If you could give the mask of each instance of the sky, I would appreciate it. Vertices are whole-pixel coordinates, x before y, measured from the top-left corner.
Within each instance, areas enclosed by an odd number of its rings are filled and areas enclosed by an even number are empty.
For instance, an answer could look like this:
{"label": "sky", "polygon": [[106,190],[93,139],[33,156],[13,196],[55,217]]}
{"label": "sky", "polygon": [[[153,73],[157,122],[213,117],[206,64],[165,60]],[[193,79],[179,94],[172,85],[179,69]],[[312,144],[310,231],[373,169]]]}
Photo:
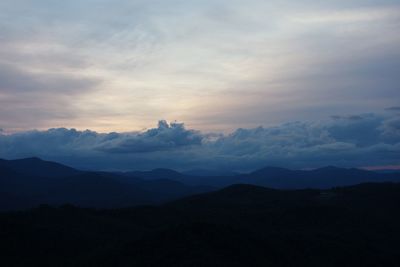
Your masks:
{"label": "sky", "polygon": [[[246,1],[230,0],[185,0],[142,1],[136,0],[1,0],[0,9],[0,157],[7,158],[38,156],[67,163],[84,168],[139,169],[159,167],[196,168],[205,164],[220,169],[251,169],[267,164],[306,168],[327,164],[346,166],[400,166],[399,106],[400,99],[400,1],[388,0],[297,0]],[[45,145],[47,139],[52,140],[51,146]]]}

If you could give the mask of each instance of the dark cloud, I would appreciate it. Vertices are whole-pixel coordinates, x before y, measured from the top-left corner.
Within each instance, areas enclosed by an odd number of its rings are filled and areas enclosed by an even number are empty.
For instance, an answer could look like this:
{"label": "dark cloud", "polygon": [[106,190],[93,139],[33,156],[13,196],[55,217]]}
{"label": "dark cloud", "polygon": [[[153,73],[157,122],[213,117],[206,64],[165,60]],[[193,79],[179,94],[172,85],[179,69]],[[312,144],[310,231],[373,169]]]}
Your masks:
{"label": "dark cloud", "polygon": [[384,136],[388,142],[395,143],[400,139],[400,116],[397,116],[384,121],[381,126],[380,129],[382,132],[382,136]]}
{"label": "dark cloud", "polygon": [[169,124],[163,120],[158,122],[158,128],[151,129],[143,133],[133,134],[126,134],[118,136],[120,138],[113,138],[98,147],[99,150],[112,153],[134,153],[151,152],[167,150],[171,150],[194,145],[200,145],[203,138],[200,133],[192,130],[185,130],[183,123],[173,123]]}
{"label": "dark cloud", "polygon": [[392,111],[400,111],[400,106],[393,106],[395,107],[390,107],[385,110]]}
{"label": "dark cloud", "polygon": [[141,132],[123,133],[99,133],[87,130],[83,131],[62,128],[39,131],[24,132],[8,135],[0,133],[0,157],[11,158],[37,156],[70,164],[76,167],[98,169],[149,169],[159,167],[167,167],[179,169],[202,168],[248,170],[270,165],[298,168],[319,167],[327,165],[333,165],[349,167],[399,164],[400,152],[400,115],[394,115],[369,113],[356,116],[342,116],[324,121],[287,123],[274,127],[260,127],[248,129],[240,128],[228,135],[214,134],[203,134],[197,131],[186,129],[183,124],[160,121],[158,127]]}
{"label": "dark cloud", "polygon": [[345,119],[352,120],[362,120],[363,118],[363,116],[356,115],[342,116],[338,115],[334,115],[330,117],[337,120]]}

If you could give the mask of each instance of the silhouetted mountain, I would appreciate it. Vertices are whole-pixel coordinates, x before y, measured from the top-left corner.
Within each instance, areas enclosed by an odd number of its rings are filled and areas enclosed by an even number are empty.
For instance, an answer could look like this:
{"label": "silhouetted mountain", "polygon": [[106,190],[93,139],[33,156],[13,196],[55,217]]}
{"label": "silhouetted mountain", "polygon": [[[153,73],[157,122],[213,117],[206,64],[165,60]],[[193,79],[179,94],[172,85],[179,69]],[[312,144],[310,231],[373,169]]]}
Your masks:
{"label": "silhouetted mountain", "polygon": [[192,169],[194,170],[190,170],[182,172],[182,174],[189,176],[196,176],[207,177],[211,176],[215,177],[222,176],[234,176],[239,175],[239,173],[230,171],[217,170],[201,169]]}
{"label": "silhouetted mountain", "polygon": [[[124,207],[143,204],[155,204],[197,193],[206,192],[214,189],[209,186],[191,186],[172,180],[155,178],[151,180],[144,180],[139,178],[127,177],[112,173],[100,172],[89,172],[79,171],[56,163],[43,161],[36,158],[17,160],[8,161],[6,160],[1,160],[0,165],[0,188],[2,204],[0,206],[0,210],[21,209],[34,207],[43,204],[59,205],[68,203],[84,207],[94,207],[109,208]],[[155,173],[164,173],[160,170]]]}
{"label": "silhouetted mountain", "polygon": [[328,190],[278,190],[249,185],[236,185],[214,192],[191,196],[160,206],[145,206],[115,210],[101,210],[83,209],[67,206],[56,208],[45,206],[30,211],[0,214],[0,248],[2,252],[2,262],[9,266],[213,266],[352,266],[400,266],[400,232],[398,228],[400,221],[400,184],[380,183],[337,188]]}
{"label": "silhouetted mountain", "polygon": [[341,186],[352,185],[369,182],[393,182],[400,181],[400,173],[381,173],[356,169],[346,169],[330,166],[314,170],[292,170],[274,167],[266,167],[247,174],[242,174],[230,176],[203,176],[189,175],[166,169],[157,169],[152,171],[142,172],[138,171],[125,173],[124,176],[129,177],[134,177],[147,180],[158,179],[165,179],[174,180],[186,184],[194,186],[202,186],[222,187],[237,184],[250,184],[280,189],[325,188],[329,188],[337,186]]}
{"label": "silhouetted mountain", "polygon": [[384,170],[376,170],[373,172],[382,173],[398,173],[396,174],[400,173],[400,170],[382,169]]}
{"label": "silhouetted mountain", "polygon": [[125,177],[134,179],[139,178],[145,180],[153,180],[166,179],[176,181],[187,185],[194,186],[222,187],[230,184],[234,184],[236,180],[236,176],[203,176],[189,175],[177,172],[172,170],[166,169],[156,169],[151,171],[138,171],[122,173],[121,175]]}
{"label": "silhouetted mountain", "polygon": [[377,182],[400,181],[400,173],[379,173],[356,169],[345,169],[333,167],[327,167],[310,171],[294,170],[272,167],[268,167],[246,174],[231,176],[199,176],[187,175],[168,169],[157,169],[150,171],[139,171],[124,173],[92,172],[80,171],[57,163],[45,161],[35,158],[29,158],[20,160],[0,160],[0,185],[3,202],[1,209],[7,209],[6,203],[10,203],[8,209],[36,207],[42,203],[56,205],[70,203],[84,207],[114,208],[145,204],[156,204],[194,194],[211,191],[216,189],[235,184],[251,184],[278,189],[329,188],[340,186],[353,185],[368,182]]}
{"label": "silhouetted mountain", "polygon": [[325,189],[338,186],[356,185],[357,184],[371,182],[395,182],[400,181],[400,174],[396,173],[379,173],[357,169],[348,169],[333,167],[327,167],[314,170],[292,170],[281,168],[271,167],[267,167],[255,171],[248,174],[244,174],[231,177],[215,177],[213,180],[208,177],[202,180],[198,180],[193,184],[202,183],[217,186],[226,186],[239,183],[246,184],[250,184],[280,189],[301,189],[308,188]]}
{"label": "silhouetted mountain", "polygon": [[149,180],[166,179],[177,180],[181,179],[184,175],[180,173],[173,170],[158,168],[160,169],[156,169],[149,171],[133,171],[124,173],[125,176],[135,177],[139,177],[143,179]]}
{"label": "silhouetted mountain", "polygon": [[33,157],[31,158],[20,159],[14,160],[6,160],[0,159],[0,169],[7,168],[19,174],[42,177],[47,177],[58,178],[71,176],[79,174],[81,171],[66,166],[58,163],[47,161],[42,160],[38,158]]}

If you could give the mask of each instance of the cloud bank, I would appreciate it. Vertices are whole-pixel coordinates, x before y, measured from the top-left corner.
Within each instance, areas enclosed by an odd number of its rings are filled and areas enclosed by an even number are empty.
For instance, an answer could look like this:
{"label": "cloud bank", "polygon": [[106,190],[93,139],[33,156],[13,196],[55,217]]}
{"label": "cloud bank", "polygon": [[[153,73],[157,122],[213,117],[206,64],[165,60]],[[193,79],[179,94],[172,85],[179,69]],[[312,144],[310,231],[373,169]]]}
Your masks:
{"label": "cloud bank", "polygon": [[80,168],[103,170],[121,170],[150,169],[160,167],[176,168],[180,170],[196,168],[225,169],[244,171],[270,165],[294,168],[310,168],[331,165],[347,167],[356,167],[394,165],[400,165],[400,114],[396,109],[382,113],[374,113],[346,116],[333,116],[327,120],[306,122],[302,121],[287,123],[272,127],[240,128],[229,134],[209,133],[186,129],[183,123],[160,121],[158,127],[139,132],[115,133],[99,133],[92,131],[80,131],[73,129],[59,128],[42,131],[30,131],[11,134],[0,133],[0,157],[8,159],[35,156],[58,161]]}

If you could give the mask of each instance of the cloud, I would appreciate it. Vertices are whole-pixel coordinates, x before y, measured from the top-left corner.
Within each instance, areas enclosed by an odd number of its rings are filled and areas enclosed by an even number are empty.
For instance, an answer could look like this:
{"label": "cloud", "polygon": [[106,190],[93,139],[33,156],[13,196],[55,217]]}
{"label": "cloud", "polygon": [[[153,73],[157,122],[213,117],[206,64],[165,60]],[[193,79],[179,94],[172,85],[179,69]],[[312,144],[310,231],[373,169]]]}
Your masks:
{"label": "cloud", "polygon": [[400,116],[395,116],[397,117],[394,117],[384,121],[381,126],[380,129],[382,132],[382,136],[384,136],[388,142],[394,143],[398,141],[400,138]]}
{"label": "cloud", "polygon": [[0,105],[0,126],[14,130],[59,127],[88,127],[100,131],[125,131],[147,127],[149,122],[165,117],[184,121],[203,130],[218,130],[231,131],[239,127],[251,127],[275,124],[290,120],[319,119],[338,112],[357,113],[367,110],[375,111],[395,104],[399,96],[399,39],[400,7],[397,0],[298,1],[224,0],[185,1],[177,0],[164,1],[122,0],[53,1],[1,0],[0,7],[2,14],[0,21]]}
{"label": "cloud", "polygon": [[157,127],[146,131],[125,133],[99,133],[87,130],[83,131],[61,128],[44,131],[32,131],[10,134],[0,133],[0,157],[11,158],[37,156],[66,163],[76,167],[94,169],[118,169],[122,170],[164,167],[179,169],[202,168],[239,170],[237,171],[249,170],[269,165],[297,168],[306,168],[333,165],[348,167],[395,165],[399,164],[400,146],[400,115],[389,113],[370,113],[357,115],[340,116],[320,121],[301,121],[286,123],[272,127],[240,128],[229,134],[205,133],[185,128],[182,123],[169,123],[161,120]]}
{"label": "cloud", "polygon": [[395,107],[390,107],[385,110],[392,111],[400,111],[400,106],[393,106]]}
{"label": "cloud", "polygon": [[[44,73],[19,67],[10,63],[4,63],[0,62],[0,125],[5,126],[10,130],[25,128],[41,127],[42,125],[52,122],[59,125],[62,120],[72,119],[79,114],[79,108],[75,106],[77,101],[82,96],[88,94],[101,84],[100,78],[59,71],[49,73],[48,71]],[[73,98],[75,102],[71,101]]]}
{"label": "cloud", "polygon": [[81,77],[69,74],[57,73],[33,73],[19,68],[10,64],[5,64],[0,62],[0,92],[3,94],[7,93],[18,94],[29,94],[33,93],[40,94],[49,93],[65,95],[80,93],[84,90],[89,90],[100,83],[100,80],[88,77]]}
{"label": "cloud", "polygon": [[203,138],[200,133],[192,130],[185,130],[183,123],[174,123],[168,124],[166,121],[162,120],[158,122],[158,128],[148,130],[142,133],[132,134],[125,134],[118,136],[120,138],[112,138],[97,148],[101,151],[113,153],[133,153],[152,152],[177,149],[189,146],[201,145],[202,140]]}
{"label": "cloud", "polygon": [[245,129],[238,129],[233,133],[218,140],[215,145],[221,155],[234,156],[238,164],[247,164],[251,166],[269,165],[290,166],[298,168],[322,166],[327,165],[352,166],[373,165],[381,161],[394,162],[398,163],[398,152],[400,139],[393,130],[389,133],[387,129],[392,123],[397,122],[398,118],[392,117],[386,117],[376,114],[366,114],[354,116],[344,116],[330,120],[315,122],[298,122],[282,124],[276,127]]}

